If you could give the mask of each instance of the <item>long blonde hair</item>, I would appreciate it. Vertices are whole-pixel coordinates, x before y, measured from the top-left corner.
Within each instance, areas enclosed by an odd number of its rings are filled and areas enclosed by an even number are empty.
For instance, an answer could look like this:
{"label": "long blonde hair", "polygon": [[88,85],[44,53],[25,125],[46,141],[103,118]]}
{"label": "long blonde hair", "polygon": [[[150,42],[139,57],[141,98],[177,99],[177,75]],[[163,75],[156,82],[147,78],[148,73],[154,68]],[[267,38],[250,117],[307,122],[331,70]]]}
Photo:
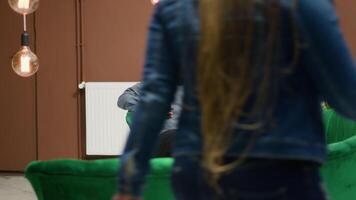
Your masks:
{"label": "long blonde hair", "polygon": [[[230,147],[233,140],[234,130],[233,125],[237,123],[240,129],[250,131],[255,133],[262,132],[265,127],[264,124],[270,119],[274,101],[271,89],[277,77],[281,75],[273,64],[278,58],[279,37],[281,36],[281,6],[279,0],[199,0],[201,31],[201,38],[198,51],[198,88],[202,111],[203,153],[203,165],[209,173],[210,180],[215,184],[221,175],[232,170],[242,162],[243,158],[231,163],[224,163],[224,156]],[[265,113],[262,117],[258,118],[251,124],[244,124],[243,119],[254,117],[261,113]],[[256,9],[263,18],[264,22],[259,22],[254,16]],[[283,68],[288,69],[288,74],[292,72],[291,68]],[[295,44],[298,41],[294,36]],[[249,109],[245,109],[249,103]]]}

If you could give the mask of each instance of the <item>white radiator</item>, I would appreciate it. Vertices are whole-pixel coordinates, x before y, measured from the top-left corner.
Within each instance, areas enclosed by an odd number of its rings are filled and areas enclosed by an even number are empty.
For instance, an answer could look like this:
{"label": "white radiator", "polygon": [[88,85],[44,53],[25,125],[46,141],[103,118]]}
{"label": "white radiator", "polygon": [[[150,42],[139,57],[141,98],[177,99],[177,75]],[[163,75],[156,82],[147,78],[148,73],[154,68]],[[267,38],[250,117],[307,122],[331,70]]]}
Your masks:
{"label": "white radiator", "polygon": [[125,145],[129,129],[125,119],[126,111],[117,107],[117,98],[128,88],[135,84],[137,82],[89,82],[85,84],[86,129],[86,155],[120,155]]}

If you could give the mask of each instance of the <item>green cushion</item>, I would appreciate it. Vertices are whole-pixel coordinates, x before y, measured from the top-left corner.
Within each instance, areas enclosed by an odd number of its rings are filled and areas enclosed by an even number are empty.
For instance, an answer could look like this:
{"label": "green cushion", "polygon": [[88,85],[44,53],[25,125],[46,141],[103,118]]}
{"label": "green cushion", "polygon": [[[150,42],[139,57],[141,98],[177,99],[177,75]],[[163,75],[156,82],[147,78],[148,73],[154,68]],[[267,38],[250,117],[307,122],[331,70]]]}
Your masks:
{"label": "green cushion", "polygon": [[[60,160],[40,162],[36,161],[29,164],[25,173],[27,179],[29,180],[33,187],[39,200],[103,200],[107,199],[109,200],[116,190],[118,162],[117,159],[109,159],[105,160],[88,161],[68,160]],[[169,158],[161,158],[151,160],[151,171],[147,178],[147,184],[144,191],[144,200],[173,200],[173,194],[170,187],[170,177],[173,160]]]}
{"label": "green cushion", "polygon": [[327,144],[330,144],[342,141],[356,135],[356,122],[345,118],[341,116],[331,109],[327,109],[325,110],[324,111],[324,120],[326,136],[326,140]]}

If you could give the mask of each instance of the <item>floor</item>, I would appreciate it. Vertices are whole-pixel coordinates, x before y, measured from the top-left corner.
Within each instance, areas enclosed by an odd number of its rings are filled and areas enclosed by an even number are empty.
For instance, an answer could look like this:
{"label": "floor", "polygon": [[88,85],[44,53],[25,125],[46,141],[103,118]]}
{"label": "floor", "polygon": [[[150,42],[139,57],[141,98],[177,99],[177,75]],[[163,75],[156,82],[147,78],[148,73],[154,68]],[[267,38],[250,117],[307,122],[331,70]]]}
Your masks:
{"label": "floor", "polygon": [[34,192],[30,184],[23,176],[24,175],[16,174],[0,174],[0,199],[3,200],[36,200],[36,197]]}

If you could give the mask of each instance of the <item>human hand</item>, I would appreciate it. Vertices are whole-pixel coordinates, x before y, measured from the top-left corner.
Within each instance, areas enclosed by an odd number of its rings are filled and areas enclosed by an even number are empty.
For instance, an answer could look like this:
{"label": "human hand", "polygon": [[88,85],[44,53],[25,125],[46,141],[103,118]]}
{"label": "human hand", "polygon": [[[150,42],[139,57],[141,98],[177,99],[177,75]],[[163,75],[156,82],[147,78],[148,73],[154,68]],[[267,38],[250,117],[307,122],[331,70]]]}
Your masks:
{"label": "human hand", "polygon": [[170,119],[173,117],[173,112],[171,111],[170,113],[169,111],[167,115],[169,120]]}

